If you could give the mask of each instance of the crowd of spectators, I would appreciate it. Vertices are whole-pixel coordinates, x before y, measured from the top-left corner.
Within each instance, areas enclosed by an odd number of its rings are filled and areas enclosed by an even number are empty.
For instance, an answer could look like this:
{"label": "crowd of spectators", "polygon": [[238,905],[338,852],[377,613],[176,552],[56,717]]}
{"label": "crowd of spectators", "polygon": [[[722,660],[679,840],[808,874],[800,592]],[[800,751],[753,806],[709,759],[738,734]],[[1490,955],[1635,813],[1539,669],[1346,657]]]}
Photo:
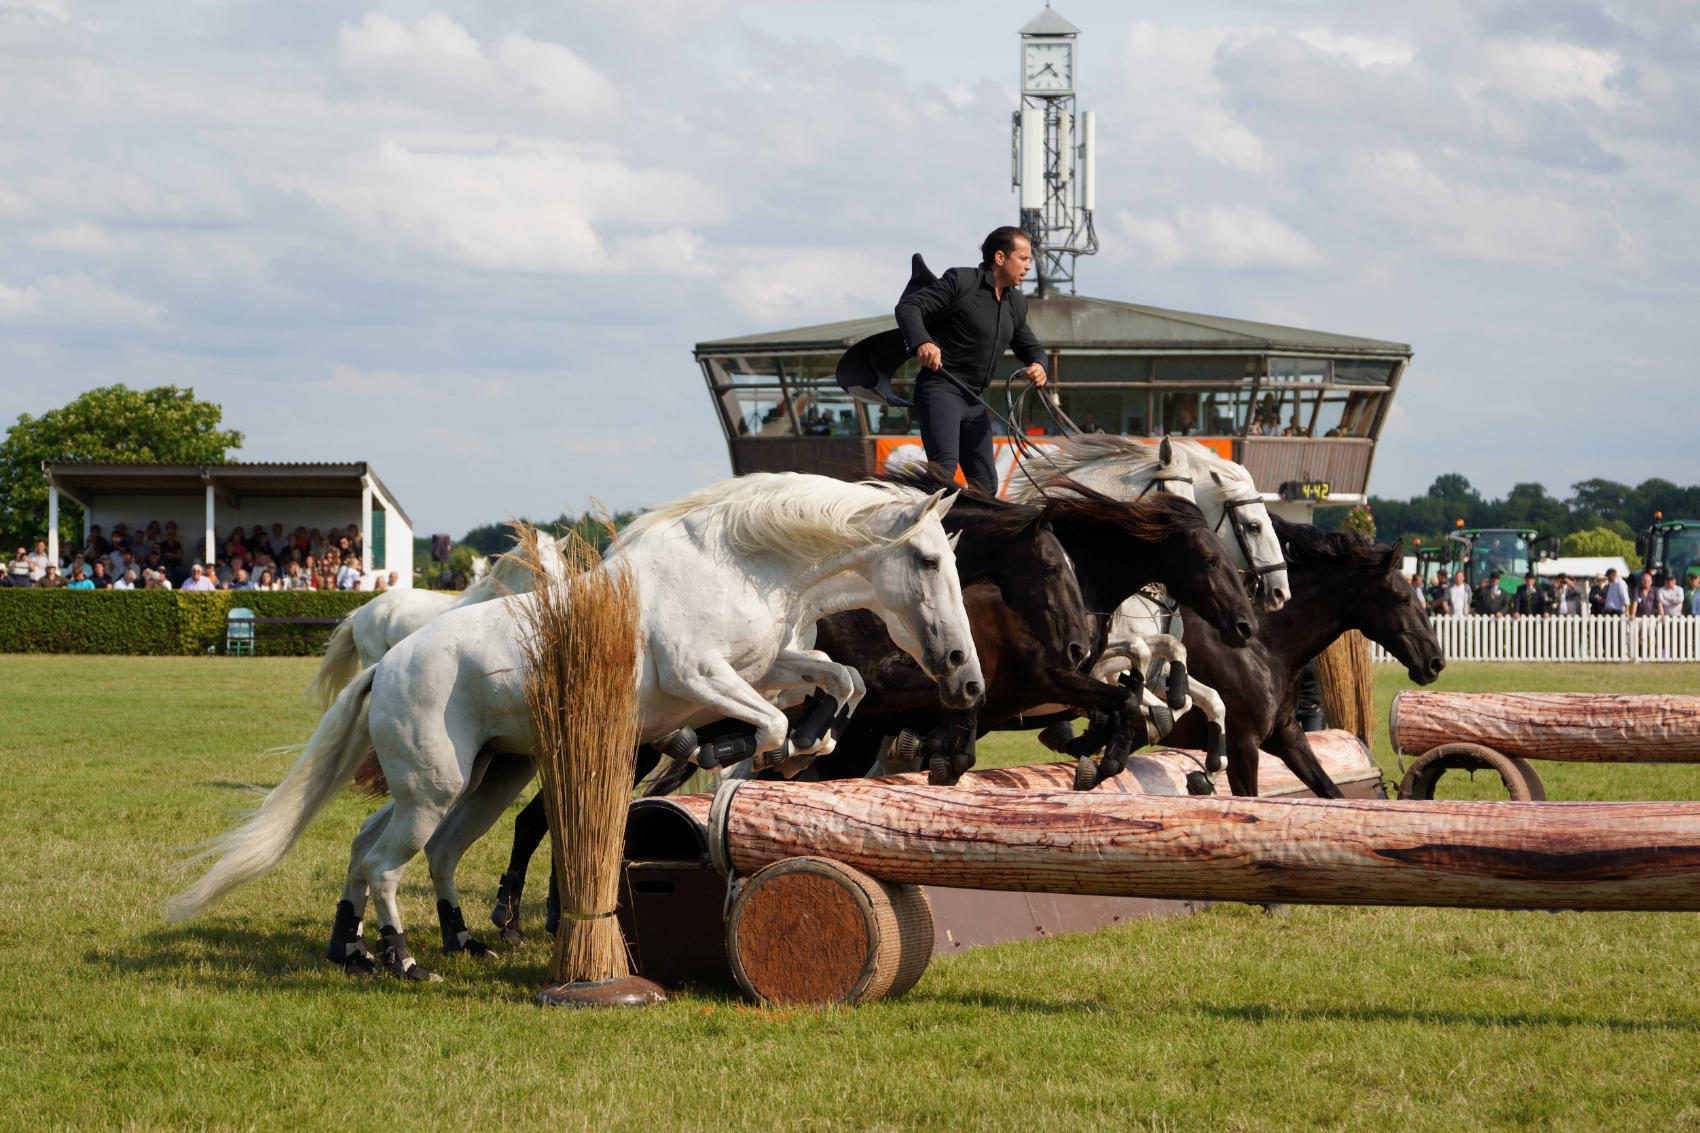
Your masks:
{"label": "crowd of spectators", "polygon": [[1528,572],[1514,594],[1502,589],[1502,573],[1496,570],[1472,589],[1461,569],[1449,579],[1439,570],[1426,585],[1420,575],[1411,575],[1409,582],[1430,615],[1478,614],[1512,618],[1590,615],[1633,618],[1700,615],[1700,567],[1694,567],[1682,579],[1673,573],[1642,571],[1625,580],[1612,568],[1590,580],[1561,573],[1546,579]]}
{"label": "crowd of spectators", "polygon": [[399,584],[399,571],[367,575],[362,571],[363,537],[358,525],[350,524],[344,530],[296,527],[293,534],[285,533],[282,524],[234,528],[212,556],[207,553],[204,534],[187,553],[174,521],[131,526],[120,521],[109,534],[94,524],[82,546],[63,546],[59,562],[51,561],[46,540],[37,540],[33,550],[21,545],[6,566],[4,584],[14,587],[133,590],[137,589],[230,590],[384,590]]}

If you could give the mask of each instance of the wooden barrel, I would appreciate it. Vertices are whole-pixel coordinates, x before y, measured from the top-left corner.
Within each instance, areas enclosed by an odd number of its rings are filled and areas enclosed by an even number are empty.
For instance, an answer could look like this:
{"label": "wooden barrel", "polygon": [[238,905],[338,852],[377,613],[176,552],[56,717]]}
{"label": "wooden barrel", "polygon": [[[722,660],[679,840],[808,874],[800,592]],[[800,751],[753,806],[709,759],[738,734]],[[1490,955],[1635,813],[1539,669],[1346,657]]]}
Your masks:
{"label": "wooden barrel", "polygon": [[1528,759],[1586,762],[1700,762],[1700,696],[1591,693],[1474,693],[1403,690],[1395,695],[1390,713],[1390,735],[1394,750],[1404,755],[1422,755],[1444,744],[1477,744],[1505,755]]}
{"label": "wooden barrel", "polygon": [[1162,898],[1329,904],[1700,911],[1700,803],[1501,803],[1219,798],[985,788],[965,779],[953,789],[865,780],[826,783],[725,782],[711,806],[710,855],[718,867],[748,874],[774,861],[801,855],[828,857],[883,880],[964,888]]}
{"label": "wooden barrel", "polygon": [[761,1002],[780,1004],[851,1005],[905,993],[924,973],[933,949],[933,922],[930,905],[918,886],[879,881],[839,861],[812,855],[777,860],[750,876],[731,903],[726,922],[726,948],[734,976],[747,994]]}

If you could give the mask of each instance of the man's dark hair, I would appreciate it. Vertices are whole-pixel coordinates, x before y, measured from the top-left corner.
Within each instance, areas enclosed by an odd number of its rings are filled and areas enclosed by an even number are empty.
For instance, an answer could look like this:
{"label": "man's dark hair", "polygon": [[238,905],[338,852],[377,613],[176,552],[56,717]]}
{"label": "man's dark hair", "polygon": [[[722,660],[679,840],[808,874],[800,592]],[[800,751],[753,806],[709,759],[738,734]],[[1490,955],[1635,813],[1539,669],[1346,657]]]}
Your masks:
{"label": "man's dark hair", "polygon": [[1000,226],[987,235],[981,246],[982,266],[992,266],[996,253],[1001,252],[1012,255],[1017,239],[1027,240],[1031,246],[1033,238],[1020,226]]}

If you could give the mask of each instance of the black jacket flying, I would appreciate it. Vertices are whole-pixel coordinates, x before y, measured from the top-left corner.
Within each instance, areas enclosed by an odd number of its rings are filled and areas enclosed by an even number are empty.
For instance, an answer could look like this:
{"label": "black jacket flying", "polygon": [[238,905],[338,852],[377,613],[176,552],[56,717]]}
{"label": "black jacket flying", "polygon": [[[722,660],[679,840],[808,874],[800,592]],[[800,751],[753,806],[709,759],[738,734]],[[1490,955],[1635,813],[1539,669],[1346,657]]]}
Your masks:
{"label": "black jacket flying", "polygon": [[[973,389],[984,390],[996,376],[994,372],[1006,349],[1011,349],[1023,363],[1045,363],[1046,354],[1027,324],[1027,297],[1017,288],[1005,288],[1001,302],[995,296],[992,272],[989,268],[958,267],[950,269],[934,283],[905,295],[895,307],[896,320],[910,355],[929,340],[940,348],[943,367]],[[931,317],[957,304],[962,301],[943,323]]]}

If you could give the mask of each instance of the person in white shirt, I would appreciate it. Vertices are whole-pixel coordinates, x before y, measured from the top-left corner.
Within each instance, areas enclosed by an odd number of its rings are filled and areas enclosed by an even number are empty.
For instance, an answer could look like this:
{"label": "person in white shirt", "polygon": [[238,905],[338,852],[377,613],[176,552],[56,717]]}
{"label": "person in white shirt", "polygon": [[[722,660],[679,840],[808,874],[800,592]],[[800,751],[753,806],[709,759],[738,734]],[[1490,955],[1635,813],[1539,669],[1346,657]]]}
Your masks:
{"label": "person in white shirt", "polygon": [[1659,612],[1661,617],[1669,617],[1678,616],[1682,613],[1684,604],[1684,594],[1674,574],[1667,576],[1664,586],[1658,590]]}
{"label": "person in white shirt", "polygon": [[126,571],[123,575],[115,580],[112,587],[113,590],[132,590],[136,588],[136,572],[132,569]]}
{"label": "person in white shirt", "polygon": [[1460,570],[1455,572],[1452,585],[1447,589],[1447,600],[1450,613],[1455,616],[1469,614],[1471,607],[1471,591],[1465,580],[1465,574]]}
{"label": "person in white shirt", "polygon": [[336,578],[338,590],[358,590],[362,572],[352,559],[345,558],[338,570]]}
{"label": "person in white shirt", "polygon": [[194,563],[191,569],[191,577],[185,581],[181,589],[185,591],[211,591],[217,589],[212,579],[207,576],[201,563]]}
{"label": "person in white shirt", "polygon": [[34,550],[26,556],[30,564],[30,578],[33,584],[45,576],[49,560],[45,541],[38,541]]}
{"label": "person in white shirt", "polygon": [[1623,616],[1629,607],[1629,597],[1627,585],[1617,574],[1616,569],[1608,569],[1606,573],[1606,583],[1604,603],[1602,612],[1607,615]]}

